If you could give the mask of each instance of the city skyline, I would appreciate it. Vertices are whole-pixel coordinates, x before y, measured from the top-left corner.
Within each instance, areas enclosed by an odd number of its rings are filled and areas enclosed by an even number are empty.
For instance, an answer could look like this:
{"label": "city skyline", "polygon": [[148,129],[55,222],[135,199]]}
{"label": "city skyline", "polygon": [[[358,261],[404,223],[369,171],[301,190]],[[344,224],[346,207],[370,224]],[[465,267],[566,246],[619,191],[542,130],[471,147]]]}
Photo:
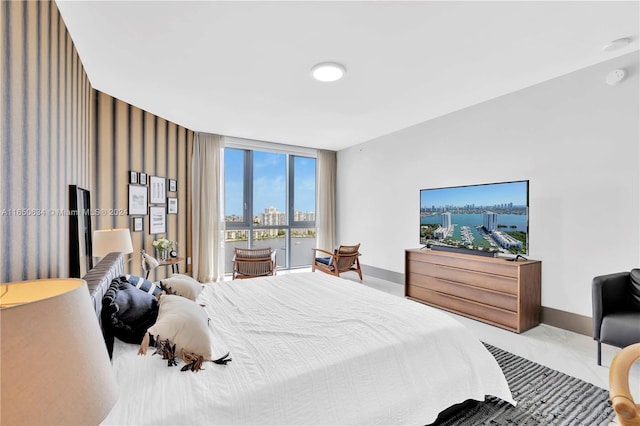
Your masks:
{"label": "city skyline", "polygon": [[420,209],[430,208],[455,207],[459,208],[473,205],[477,208],[512,204],[512,206],[527,206],[528,190],[528,181],[520,181],[516,182],[511,182],[443,188],[426,189],[420,190]]}

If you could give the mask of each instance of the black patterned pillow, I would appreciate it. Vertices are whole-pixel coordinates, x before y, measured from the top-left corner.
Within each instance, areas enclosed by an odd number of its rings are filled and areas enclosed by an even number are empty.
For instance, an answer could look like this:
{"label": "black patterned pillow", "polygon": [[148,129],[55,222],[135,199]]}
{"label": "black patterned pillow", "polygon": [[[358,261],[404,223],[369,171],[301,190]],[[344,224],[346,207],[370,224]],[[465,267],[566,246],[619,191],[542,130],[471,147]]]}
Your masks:
{"label": "black patterned pillow", "polygon": [[118,278],[124,277],[130,284],[139,289],[153,295],[153,296],[157,296],[161,291],[160,287],[148,280],[142,277],[127,274]]}
{"label": "black patterned pillow", "polygon": [[113,280],[102,301],[102,309],[101,316],[106,345],[110,356],[112,356],[114,336],[127,343],[139,344],[145,336],[146,330],[156,322],[158,314],[159,304],[154,296],[131,285],[123,275]]}

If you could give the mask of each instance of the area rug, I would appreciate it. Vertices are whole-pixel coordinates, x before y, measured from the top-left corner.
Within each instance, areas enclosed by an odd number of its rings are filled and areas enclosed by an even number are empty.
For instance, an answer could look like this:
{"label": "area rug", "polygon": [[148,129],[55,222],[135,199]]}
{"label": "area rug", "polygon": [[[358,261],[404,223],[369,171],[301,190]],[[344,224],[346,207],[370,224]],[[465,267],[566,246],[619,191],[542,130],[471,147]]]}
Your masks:
{"label": "area rug", "polygon": [[496,359],[503,371],[508,382],[514,398],[519,404],[515,407],[497,398],[487,397],[484,402],[468,401],[459,409],[450,414],[441,416],[434,425],[478,425],[539,426],[543,425],[590,426],[605,426],[615,419],[615,414],[610,403],[608,391],[576,378],[533,362],[490,345],[484,344]]}

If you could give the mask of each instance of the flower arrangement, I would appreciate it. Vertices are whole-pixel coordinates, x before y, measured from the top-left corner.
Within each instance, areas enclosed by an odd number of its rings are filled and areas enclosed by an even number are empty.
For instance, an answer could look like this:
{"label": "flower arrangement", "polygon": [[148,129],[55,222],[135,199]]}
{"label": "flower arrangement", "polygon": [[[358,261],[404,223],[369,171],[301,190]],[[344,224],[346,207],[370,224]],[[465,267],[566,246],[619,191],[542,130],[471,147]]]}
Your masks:
{"label": "flower arrangement", "polygon": [[161,238],[152,242],[153,246],[160,250],[168,250],[172,248],[175,243],[174,241],[168,240],[164,238]]}
{"label": "flower arrangement", "polygon": [[158,252],[159,257],[163,260],[167,258],[168,251],[172,249],[178,243],[164,238],[160,238],[157,240],[153,241],[152,245],[155,247]]}

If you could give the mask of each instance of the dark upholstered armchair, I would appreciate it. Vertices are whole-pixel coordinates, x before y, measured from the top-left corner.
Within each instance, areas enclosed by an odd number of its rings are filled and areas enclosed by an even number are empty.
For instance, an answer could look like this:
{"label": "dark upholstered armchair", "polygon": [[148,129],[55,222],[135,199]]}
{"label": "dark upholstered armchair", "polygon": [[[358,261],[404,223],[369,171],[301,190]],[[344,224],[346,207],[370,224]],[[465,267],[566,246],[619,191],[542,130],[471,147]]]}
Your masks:
{"label": "dark upholstered armchair", "polygon": [[630,272],[621,272],[595,277],[592,282],[593,324],[593,336],[597,343],[597,363],[601,366],[601,343],[608,344],[622,348],[632,344],[640,342],[640,269],[635,269]]}

